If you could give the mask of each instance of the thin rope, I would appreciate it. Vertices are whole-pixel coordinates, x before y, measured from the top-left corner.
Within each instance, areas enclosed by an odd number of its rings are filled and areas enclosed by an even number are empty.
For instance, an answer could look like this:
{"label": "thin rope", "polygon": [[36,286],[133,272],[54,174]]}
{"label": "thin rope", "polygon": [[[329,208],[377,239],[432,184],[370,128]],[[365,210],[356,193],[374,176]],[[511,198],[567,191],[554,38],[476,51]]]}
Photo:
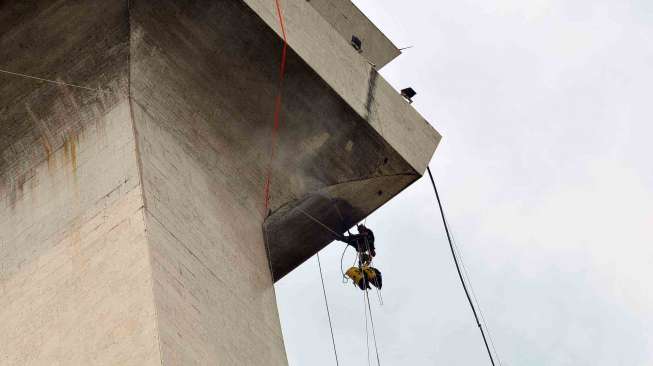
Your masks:
{"label": "thin rope", "polygon": [[381,289],[380,291],[377,287],[376,291],[377,295],[378,302],[379,300],[379,305],[381,306],[385,305],[384,304],[382,296]]}
{"label": "thin rope", "polygon": [[479,300],[478,299],[472,282],[471,277],[465,264],[464,257],[460,248],[455,238],[455,234],[453,230],[451,232],[453,244],[460,261],[463,273],[469,285],[471,294],[478,309],[481,320],[488,334],[487,333],[494,355],[495,355],[500,366],[502,366],[502,363],[494,343],[490,328],[486,319]]}
{"label": "thin rope", "polygon": [[281,122],[282,96],[285,74],[287,51],[288,42],[287,41],[284,17],[281,9],[280,0],[275,0],[276,10],[282,33],[283,45],[281,56],[281,61],[279,73],[279,81],[276,99],[275,101],[274,124],[272,129],[270,158],[265,181],[264,192],[264,217],[268,213],[270,205],[270,192],[272,180],[272,169],[276,154],[276,148],[278,136],[278,132]]}
{"label": "thin rope", "polygon": [[427,170],[435,193],[438,205],[442,218],[443,223],[453,258],[461,283],[469,304],[473,313],[477,325],[480,331],[489,357],[492,365],[495,365],[492,353],[490,350],[485,333],[481,324],[475,308],[468,291],[462,274],[454,248],[442,205],[430,167],[427,166]]}
{"label": "thin rope", "polygon": [[13,72],[1,69],[0,68],[0,72],[3,73],[15,76],[27,78],[50,83],[58,85],[62,85],[77,88],[94,91],[98,91],[100,89],[95,89],[78,85],[73,84],[60,81],[53,80],[41,78],[25,74]]}
{"label": "thin rope", "polygon": [[[463,271],[463,274],[469,286],[470,291],[479,313],[481,322],[487,332],[488,340],[489,338],[490,345],[499,365],[502,366],[502,363],[493,340],[493,337],[490,328],[486,319],[485,318],[483,310],[474,288],[470,274],[465,263],[464,257],[455,237],[455,233],[453,229],[450,228],[450,232],[453,245],[457,255]],[[448,226],[450,227],[449,222],[445,214],[444,219]]]}
{"label": "thin rope", "polygon": [[322,286],[325,303],[326,311],[328,316],[329,324],[331,335],[336,365],[339,365],[338,357],[337,353],[335,340],[332,322],[328,302],[322,269],[320,260],[319,253],[316,253],[317,260],[319,269]]}
{"label": "thin rope", "polygon": [[[328,304],[328,300],[324,281],[319,252],[316,254],[321,280],[326,309],[328,317],[334,353],[334,356],[336,361],[336,365],[339,365],[339,363],[333,328],[332,321]],[[342,236],[333,230],[316,218],[306,212],[302,208],[297,207],[298,210],[309,218],[323,227],[336,236],[336,237],[341,238]],[[342,260],[341,262],[341,272],[342,270]],[[343,252],[343,258],[345,253],[343,250]],[[346,251],[348,244],[345,248]]]}
{"label": "thin rope", "polygon": [[[369,293],[366,286],[365,292],[365,296],[367,304],[369,311],[370,320],[372,331],[377,361],[377,365],[380,366],[380,360],[377,342],[375,333],[375,329],[372,314],[371,306],[369,298]],[[371,257],[370,248],[369,242],[367,236],[365,236],[365,243],[367,251],[370,255],[369,260],[370,258],[370,265],[372,264],[373,258]],[[366,281],[364,274],[363,276],[364,280]],[[378,290],[378,289],[375,285],[374,287]]]}
{"label": "thin rope", "polygon": [[383,306],[384,305],[383,300],[381,293],[381,290],[377,287],[375,287],[375,292],[377,296],[377,299],[379,303],[379,306]]}
{"label": "thin rope", "polygon": [[366,301],[365,294],[363,294],[364,310],[365,327],[366,339],[367,356],[368,366],[371,366],[370,350],[369,343],[369,332],[368,325],[367,306]]}
{"label": "thin rope", "polygon": [[349,248],[349,245],[345,245],[345,247],[342,253],[340,261],[340,266],[342,277],[342,283],[348,283],[348,279],[345,272],[343,267],[344,257],[348,248]]}
{"label": "thin rope", "polygon": [[295,208],[313,221],[317,223],[321,226],[326,229],[339,239],[341,239],[344,237],[340,234],[339,234],[330,228],[319,220],[308,213],[302,209],[298,207]]}
{"label": "thin rope", "polygon": [[369,309],[370,321],[372,332],[374,343],[377,362],[377,365],[380,366],[380,360],[378,348],[377,341],[375,333],[375,328],[373,320],[372,312],[369,297],[368,292],[369,291],[365,290],[365,295],[367,303],[368,309]]}
{"label": "thin rope", "polygon": [[[461,262],[465,275],[470,286],[471,293],[474,300],[478,308],[480,317],[483,324],[487,333],[492,349],[497,360],[500,366],[503,366],[498,352],[494,343],[492,334],[490,328],[486,319],[485,318],[480,302],[477,297],[474,288],[472,284],[471,278],[461,257]],[[460,257],[460,251],[457,247],[456,249]]]}
{"label": "thin rope", "polygon": [[[343,236],[339,234],[323,223],[318,219],[308,213],[301,208],[297,207],[298,212],[299,211],[310,219],[318,224],[330,232],[339,239],[343,239]],[[341,267],[341,273],[343,277],[343,283],[347,283],[348,281],[344,270],[342,266],[345,254],[349,246],[348,244],[345,244],[345,247],[341,256],[340,269]]]}
{"label": "thin rope", "polygon": [[[378,301],[380,306],[383,306],[383,300],[380,292],[381,292],[378,287],[374,286]],[[370,252],[370,249],[369,242],[366,235],[365,239],[366,247],[368,252]],[[370,257],[370,266],[371,264],[374,259]]]}
{"label": "thin rope", "polygon": [[[366,288],[364,291],[364,302],[366,307],[369,311],[370,318],[370,322],[372,331],[376,357],[377,361],[377,365],[380,366],[380,359],[376,337],[375,330],[368,293]],[[298,211],[299,211],[312,220],[339,238],[342,238],[342,236],[330,228],[319,220],[300,208],[296,207]],[[365,315],[366,329],[367,335],[369,338],[369,334],[367,328],[367,309]],[[368,348],[368,362],[369,360],[369,339],[366,343]],[[362,265],[359,257],[359,268],[362,273]],[[367,283],[365,276],[363,276],[364,283],[367,289]],[[366,239],[367,250],[369,251],[369,244]],[[335,341],[332,337],[333,342],[334,346],[334,353],[335,351]],[[321,265],[319,262],[319,255],[318,257],[318,263],[320,266],[320,272],[321,270]],[[325,303],[326,301],[326,292],[325,294]],[[332,336],[333,338],[333,329],[332,332]],[[344,250],[343,252],[343,258],[344,256]],[[370,262],[371,264],[371,257]],[[323,287],[324,289],[324,282]],[[331,327],[331,321],[330,324]],[[337,361],[337,355],[336,358]]]}
{"label": "thin rope", "polygon": [[[360,246],[358,246],[358,252],[357,256],[359,257],[358,265],[359,263],[359,269],[362,275],[364,286],[364,301],[366,304],[369,311],[370,322],[372,331],[376,357],[377,361],[377,366],[380,366],[380,360],[377,342],[375,333],[375,329],[373,319],[369,298],[368,293],[368,283],[363,270],[362,265],[362,261],[360,257]],[[365,240],[367,248],[368,253],[369,251],[369,244],[366,237]],[[370,256],[370,266],[373,259]],[[368,353],[369,355],[369,348]],[[366,324],[367,327],[367,321]]]}

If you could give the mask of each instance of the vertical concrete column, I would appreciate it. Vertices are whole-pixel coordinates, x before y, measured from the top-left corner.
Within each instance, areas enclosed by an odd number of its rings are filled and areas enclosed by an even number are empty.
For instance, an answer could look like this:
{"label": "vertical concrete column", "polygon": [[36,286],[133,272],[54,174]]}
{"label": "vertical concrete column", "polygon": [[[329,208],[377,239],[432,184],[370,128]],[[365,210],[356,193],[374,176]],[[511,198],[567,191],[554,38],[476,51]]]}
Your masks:
{"label": "vertical concrete column", "polygon": [[[262,233],[263,175],[259,164],[268,146],[256,143],[258,136],[268,136],[268,131],[252,127],[264,125],[258,118],[271,118],[272,106],[245,106],[247,90],[237,90],[230,81],[251,77],[252,71],[238,75],[236,69],[253,70],[254,66],[242,52],[256,46],[238,43],[235,33],[263,41],[277,37],[262,25],[252,30],[250,23],[262,23],[243,2],[223,1],[200,1],[194,2],[162,1],[154,8],[149,1],[135,1],[131,10],[131,97],[142,174],[145,220],[153,261],[154,292],[163,365],[287,365],[271,274]],[[257,86],[274,84],[277,66],[271,62],[269,74],[259,69],[256,77],[270,80],[250,80],[252,93]]]}
{"label": "vertical concrete column", "polygon": [[126,2],[88,1],[58,1],[3,2],[0,6],[0,68],[50,81],[3,73],[0,77],[0,365],[160,365],[160,359],[149,248],[146,237],[144,209],[128,93],[129,26]]}
{"label": "vertical concrete column", "polygon": [[160,365],[149,249],[146,238],[143,203],[128,101],[124,99],[96,120],[85,121],[85,128],[78,133],[67,135],[61,148],[51,152],[47,160],[16,176],[2,176],[6,180],[18,182],[4,189],[0,201],[0,365]]}
{"label": "vertical concrete column", "polygon": [[[212,93],[205,83],[196,83],[193,77],[207,71],[215,51],[206,45],[203,32],[210,27],[213,40],[225,33],[201,16],[203,6],[219,12],[246,6],[239,2],[196,2],[194,7],[184,1],[134,1],[126,2],[82,1],[34,1],[27,5],[0,4],[0,66],[53,82],[2,73],[0,80],[0,365],[287,365],[261,223],[260,200],[261,174],[240,169],[244,163],[236,158],[244,147],[214,126],[239,127],[226,117],[236,105],[237,98]],[[190,37],[195,43],[183,46],[176,37]],[[226,76],[213,68],[212,79]]]}

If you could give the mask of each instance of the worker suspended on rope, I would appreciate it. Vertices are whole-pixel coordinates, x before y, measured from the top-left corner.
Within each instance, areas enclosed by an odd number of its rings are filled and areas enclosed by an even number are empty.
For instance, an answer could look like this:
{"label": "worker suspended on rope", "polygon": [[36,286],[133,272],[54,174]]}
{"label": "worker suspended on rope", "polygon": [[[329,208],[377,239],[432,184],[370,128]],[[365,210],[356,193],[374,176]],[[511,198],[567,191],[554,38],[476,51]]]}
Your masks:
{"label": "worker suspended on rope", "polygon": [[344,273],[362,290],[371,289],[370,284],[380,289],[382,286],[382,276],[379,270],[371,266],[372,260],[376,254],[374,244],[374,234],[370,229],[361,224],[357,226],[358,234],[350,234],[340,240],[352,246],[357,250],[358,263],[358,267],[351,267]]}
{"label": "worker suspended on rope", "polygon": [[375,257],[376,253],[374,243],[375,241],[373,232],[368,228],[362,224],[357,226],[358,234],[350,234],[337,239],[348,244],[355,248],[359,254],[362,253],[369,253],[370,257]]}

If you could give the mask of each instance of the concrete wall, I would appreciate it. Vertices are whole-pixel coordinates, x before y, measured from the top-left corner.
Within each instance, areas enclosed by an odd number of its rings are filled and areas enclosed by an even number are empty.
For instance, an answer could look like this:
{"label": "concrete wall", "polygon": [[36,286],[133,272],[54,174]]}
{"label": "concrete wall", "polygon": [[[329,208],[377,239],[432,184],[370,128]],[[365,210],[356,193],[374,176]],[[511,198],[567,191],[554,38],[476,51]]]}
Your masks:
{"label": "concrete wall", "polygon": [[67,137],[78,132],[89,122],[97,119],[126,97],[129,31],[127,19],[127,7],[125,2],[91,0],[82,2],[61,0],[0,2],[0,65],[2,69],[52,80],[64,80],[98,90],[91,90],[58,86],[40,81],[0,73],[0,194],[20,189],[20,182],[10,178],[27,177],[33,168],[63,146]]}
{"label": "concrete wall", "polygon": [[[0,164],[0,365],[139,365],[156,364],[287,365],[261,225],[261,176],[243,186],[244,180],[228,178],[213,165],[218,161],[240,165],[248,163],[238,159],[239,143],[226,144],[230,134],[196,134],[211,131],[207,122],[233,122],[216,115],[234,107],[234,99],[224,94],[225,109],[206,109],[221,101],[206,82],[196,83],[192,76],[205,72],[199,59],[209,66],[213,55],[206,50],[204,34],[198,35],[193,54],[169,41],[164,32],[194,32],[203,28],[188,26],[202,18],[191,8],[177,21],[187,2],[132,2],[131,15],[125,2],[98,2],[43,1],[27,4],[1,4],[0,14],[3,18],[0,58],[7,69],[44,78],[65,80],[86,87],[102,87],[98,91],[49,84],[23,77],[0,75],[0,137],[2,157]],[[31,57],[42,43],[50,45],[44,58]],[[227,76],[215,71],[211,83]],[[228,26],[236,29],[240,22],[234,18]]]}
{"label": "concrete wall", "polygon": [[63,79],[93,88],[101,86],[99,91],[55,85],[21,77],[0,74],[0,365],[160,365],[155,318],[150,261],[145,233],[143,204],[127,90],[128,70],[128,28],[126,3],[98,1],[35,1],[31,2],[3,2],[0,6],[0,65],[5,69],[49,79]]}
{"label": "concrete wall", "polygon": [[[157,310],[163,365],[287,365],[271,274],[261,228],[262,177],[247,160],[257,158],[258,149],[255,144],[256,133],[247,128],[258,123],[244,117],[237,107],[248,99],[247,93],[255,94],[256,80],[250,80],[252,90],[239,90],[239,84],[230,80],[257,77],[249,70],[257,70],[239,51],[251,46],[228,37],[241,32],[245,38],[259,36],[249,25],[253,21],[241,15],[247,10],[244,4],[231,1],[160,1],[155,10],[145,2],[134,2],[132,10],[132,92],[135,121],[142,167],[148,241],[152,249],[155,302]],[[250,114],[262,113],[255,108]]]}
{"label": "concrete wall", "polygon": [[0,203],[0,365],[160,365],[156,332],[151,270],[145,231],[142,199],[128,102],[124,100],[94,123],[87,125],[83,132],[66,140],[64,147],[52,153],[50,159],[34,167],[30,178],[13,200],[5,194]]}

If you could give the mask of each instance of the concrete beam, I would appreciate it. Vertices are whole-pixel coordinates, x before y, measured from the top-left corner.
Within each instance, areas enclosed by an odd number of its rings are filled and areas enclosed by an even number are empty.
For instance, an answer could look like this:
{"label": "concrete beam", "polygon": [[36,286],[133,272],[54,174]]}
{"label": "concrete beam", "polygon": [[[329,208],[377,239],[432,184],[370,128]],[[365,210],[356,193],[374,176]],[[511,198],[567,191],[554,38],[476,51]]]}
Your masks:
{"label": "concrete beam", "polygon": [[398,48],[356,7],[351,0],[310,0],[309,3],[324,19],[328,21],[335,30],[349,43],[354,35],[362,41],[362,48],[360,52],[363,57],[380,69],[401,54]]}

